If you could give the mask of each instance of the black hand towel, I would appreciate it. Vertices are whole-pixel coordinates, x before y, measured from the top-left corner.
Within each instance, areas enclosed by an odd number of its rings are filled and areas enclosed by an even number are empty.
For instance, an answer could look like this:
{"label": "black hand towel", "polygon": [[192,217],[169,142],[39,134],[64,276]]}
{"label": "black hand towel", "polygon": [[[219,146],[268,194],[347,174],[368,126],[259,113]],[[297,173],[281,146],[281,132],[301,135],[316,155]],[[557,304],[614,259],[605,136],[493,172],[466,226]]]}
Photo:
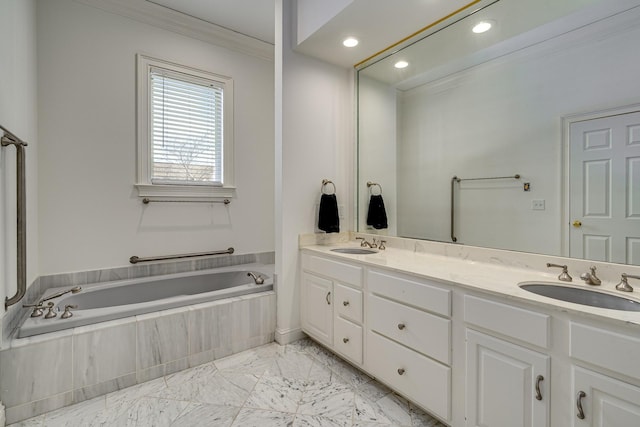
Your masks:
{"label": "black hand towel", "polygon": [[328,233],[339,232],[339,221],[337,199],[335,194],[322,194],[320,203],[319,212],[318,228]]}
{"label": "black hand towel", "polygon": [[383,199],[381,195],[371,195],[369,205],[367,217],[367,225],[369,225],[376,229],[383,229],[388,227],[387,217]]}

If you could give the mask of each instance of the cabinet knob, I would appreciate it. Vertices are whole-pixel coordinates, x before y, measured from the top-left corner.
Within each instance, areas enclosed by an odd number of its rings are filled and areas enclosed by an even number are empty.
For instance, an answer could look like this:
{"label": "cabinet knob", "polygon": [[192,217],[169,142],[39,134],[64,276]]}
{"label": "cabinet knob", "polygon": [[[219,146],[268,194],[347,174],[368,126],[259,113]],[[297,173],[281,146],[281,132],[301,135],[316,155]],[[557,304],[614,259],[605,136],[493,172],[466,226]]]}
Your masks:
{"label": "cabinet knob", "polygon": [[577,416],[577,418],[581,419],[585,419],[585,415],[582,406],[582,400],[585,396],[586,398],[586,393],[583,391],[579,391],[576,402],[578,411]]}
{"label": "cabinet knob", "polygon": [[349,338],[343,338],[343,343],[345,343],[345,344],[349,342]]}
{"label": "cabinet knob", "polygon": [[343,301],[343,306],[349,306],[349,301]]}
{"label": "cabinet knob", "polygon": [[403,375],[405,373],[405,369],[401,368],[400,367],[397,371],[399,375]]}
{"label": "cabinet knob", "polygon": [[407,326],[403,323],[401,323],[397,325],[398,329],[400,330],[404,330],[406,327]]}

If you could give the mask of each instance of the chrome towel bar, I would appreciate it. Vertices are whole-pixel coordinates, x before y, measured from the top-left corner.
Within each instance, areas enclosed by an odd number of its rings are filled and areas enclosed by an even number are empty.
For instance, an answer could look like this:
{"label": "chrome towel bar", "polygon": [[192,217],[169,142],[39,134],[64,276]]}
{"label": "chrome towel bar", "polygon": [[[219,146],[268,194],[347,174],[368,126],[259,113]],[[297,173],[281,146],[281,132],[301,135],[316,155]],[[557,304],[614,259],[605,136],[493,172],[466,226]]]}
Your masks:
{"label": "chrome towel bar", "polygon": [[490,180],[499,179],[516,179],[516,180],[521,178],[521,174],[517,174],[509,176],[487,177],[467,178],[463,179],[456,176],[453,176],[451,180],[451,201],[450,216],[451,238],[452,242],[457,242],[457,238],[455,235],[455,197],[454,199],[455,191],[455,182],[459,183],[462,181]]}
{"label": "chrome towel bar", "polygon": [[0,128],[4,133],[0,139],[0,143],[3,148],[9,145],[14,145],[16,149],[16,157],[17,169],[16,167],[17,187],[16,191],[17,195],[17,287],[16,294],[10,298],[6,296],[5,303],[5,311],[10,306],[20,301],[24,296],[26,292],[26,193],[25,162],[24,149],[28,144],[0,125]]}
{"label": "chrome towel bar", "polygon": [[130,257],[129,262],[132,264],[136,264],[141,262],[145,262],[165,260],[185,258],[197,257],[218,255],[229,254],[233,254],[235,248],[231,247],[226,250],[215,251],[209,252],[191,253],[178,255],[172,255],[153,257],[146,257],[146,258],[135,256]]}
{"label": "chrome towel bar", "polygon": [[232,202],[228,199],[220,200],[164,200],[160,199],[158,200],[153,200],[149,198],[143,198],[142,200],[143,204],[155,203],[159,202],[172,203],[224,203],[226,206]]}

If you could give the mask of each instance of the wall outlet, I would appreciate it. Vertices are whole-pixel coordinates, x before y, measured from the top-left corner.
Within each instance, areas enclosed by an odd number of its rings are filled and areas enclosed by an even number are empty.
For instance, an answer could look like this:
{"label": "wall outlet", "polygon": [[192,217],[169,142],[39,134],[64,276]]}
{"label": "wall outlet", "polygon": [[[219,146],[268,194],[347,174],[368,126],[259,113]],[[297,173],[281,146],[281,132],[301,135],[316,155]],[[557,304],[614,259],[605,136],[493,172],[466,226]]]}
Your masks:
{"label": "wall outlet", "polygon": [[543,200],[532,200],[532,207],[531,205],[532,210],[545,210],[545,200],[541,199]]}

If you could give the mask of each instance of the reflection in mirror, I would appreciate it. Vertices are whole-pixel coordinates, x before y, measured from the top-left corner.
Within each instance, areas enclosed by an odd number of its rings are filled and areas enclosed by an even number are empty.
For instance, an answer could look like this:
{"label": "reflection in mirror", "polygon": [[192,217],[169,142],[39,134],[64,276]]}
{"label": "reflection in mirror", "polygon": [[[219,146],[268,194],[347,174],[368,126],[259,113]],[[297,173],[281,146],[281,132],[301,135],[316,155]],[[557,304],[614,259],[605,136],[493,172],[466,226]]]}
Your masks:
{"label": "reflection in mirror", "polygon": [[[640,265],[640,78],[640,61],[636,52],[640,42],[640,0],[616,0],[516,1],[499,0],[463,17],[454,17],[435,32],[389,56],[372,60],[358,69],[358,231],[424,239],[487,247]],[[388,221],[387,228],[377,229],[367,225],[367,215],[371,192],[367,181],[381,184]],[[491,21],[491,30],[478,34],[471,30],[480,21]],[[409,64],[401,70],[393,66],[401,59]]]}

